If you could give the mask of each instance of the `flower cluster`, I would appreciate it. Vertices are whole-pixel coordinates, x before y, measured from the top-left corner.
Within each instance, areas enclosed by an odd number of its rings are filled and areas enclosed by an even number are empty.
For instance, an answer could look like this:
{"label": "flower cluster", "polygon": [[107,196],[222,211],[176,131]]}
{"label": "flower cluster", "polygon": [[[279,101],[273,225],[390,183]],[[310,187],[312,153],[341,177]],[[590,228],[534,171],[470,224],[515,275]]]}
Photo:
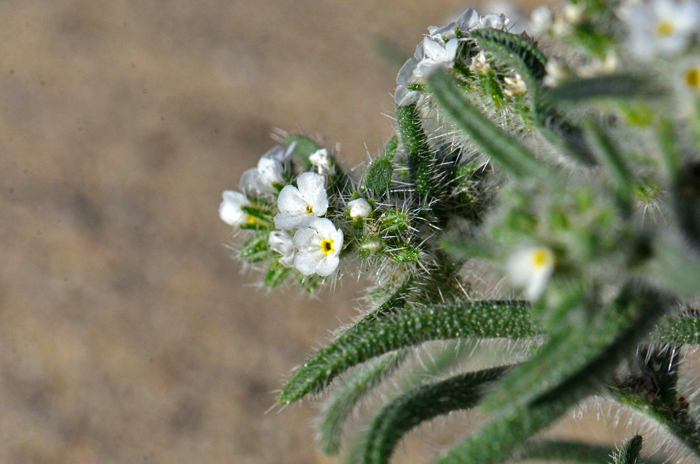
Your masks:
{"label": "flower cluster", "polygon": [[261,235],[267,234],[266,244],[269,250],[278,253],[267,258],[288,268],[294,268],[306,277],[312,275],[329,276],[337,269],[343,247],[343,231],[337,229],[331,220],[324,218],[329,206],[325,184],[331,165],[328,153],[325,149],[318,150],[309,157],[311,163],[320,173],[304,172],[297,177],[295,186],[287,181],[294,174],[292,156],[297,145],[293,141],[286,149],[277,146],[262,156],[257,167],[245,171],[241,179],[241,192],[225,191],[219,209],[220,218],[226,223],[239,229],[248,230],[259,236],[246,243],[252,243],[253,250],[243,250],[242,256],[253,256],[256,261],[265,250]]}
{"label": "flower cluster", "polygon": [[422,93],[416,90],[426,83],[425,77],[438,67],[452,67],[457,56],[460,43],[465,41],[470,31],[485,28],[504,30],[510,21],[505,16],[492,14],[481,16],[473,9],[469,8],[454,22],[442,27],[430,26],[427,34],[415,50],[414,57],[407,60],[398,73],[396,81],[395,101],[398,106],[405,106],[417,102]]}

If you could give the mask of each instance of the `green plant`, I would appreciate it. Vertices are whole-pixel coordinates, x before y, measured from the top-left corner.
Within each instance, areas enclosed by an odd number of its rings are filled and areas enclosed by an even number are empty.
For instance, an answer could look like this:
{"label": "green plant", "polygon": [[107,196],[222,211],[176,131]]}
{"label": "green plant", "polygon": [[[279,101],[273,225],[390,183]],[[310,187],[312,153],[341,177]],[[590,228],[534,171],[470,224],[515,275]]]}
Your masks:
{"label": "green plant", "polygon": [[[339,376],[355,369],[336,385],[319,422],[321,447],[331,455],[340,452],[343,424],[362,399],[399,370],[409,374],[363,431],[354,435],[345,454],[348,462],[387,463],[401,437],[416,425],[455,410],[476,408],[490,417],[481,429],[436,459],[436,463],[490,463],[524,459],[628,463],[641,460],[642,436],[634,436],[616,452],[580,443],[532,441],[532,437],[587,398],[595,395],[631,408],[663,427],[677,444],[678,453],[700,460],[700,431],[689,386],[679,387],[678,365],[683,361],[682,346],[700,344],[700,325],[696,305],[700,287],[700,61],[698,38],[700,3],[657,0],[645,5],[582,0],[563,5],[557,14],[538,8],[532,26],[547,44],[567,59],[551,57],[530,35],[508,32],[508,19],[501,15],[480,16],[472,9],[445,27],[432,29],[398,74],[395,111],[397,133],[358,178],[343,170],[333,153],[305,136],[283,134],[286,148],[275,147],[242,177],[242,193],[226,191],[219,215],[244,236],[240,258],[262,270],[264,284],[271,287],[296,282],[309,291],[347,274],[366,273],[374,279],[363,318],[344,329],[294,373],[281,390],[278,403],[284,405],[323,391]],[[434,341],[452,341],[428,367],[411,364],[416,349]],[[486,369],[448,372],[455,360],[480,357]],[[503,339],[514,341],[506,354],[496,359],[488,354],[503,349]]]}

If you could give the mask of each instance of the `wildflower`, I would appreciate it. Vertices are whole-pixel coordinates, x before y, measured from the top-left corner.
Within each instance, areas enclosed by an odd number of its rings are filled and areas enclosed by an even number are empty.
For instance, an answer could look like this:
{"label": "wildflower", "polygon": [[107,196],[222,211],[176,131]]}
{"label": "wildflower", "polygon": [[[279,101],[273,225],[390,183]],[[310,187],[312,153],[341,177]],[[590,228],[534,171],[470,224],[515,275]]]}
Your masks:
{"label": "wildflower", "polygon": [[627,20],[629,31],[629,44],[631,52],[640,59],[648,59],[657,54],[676,54],[682,52],[688,46],[697,30],[700,23],[700,4],[692,1],[654,0],[651,3],[636,7],[630,10]]}
{"label": "wildflower", "polygon": [[459,43],[458,38],[453,38],[446,42],[441,39],[438,39],[428,36],[423,39],[423,50],[425,55],[423,59],[417,64],[416,68],[413,72],[414,76],[421,77],[426,76],[435,69],[442,66],[451,67],[453,66]]}
{"label": "wildflower", "polygon": [[219,207],[219,213],[221,220],[232,226],[237,227],[244,225],[253,225],[257,223],[257,219],[249,215],[241,209],[242,207],[251,205],[251,203],[243,193],[228,190],[223,192],[223,200]]}
{"label": "wildflower", "polygon": [[294,257],[294,267],[305,275],[317,274],[323,276],[328,276],[335,271],[340,261],[339,255],[343,245],[343,232],[337,229],[331,221],[325,218],[314,218],[309,223],[307,228],[300,229],[294,234],[293,242],[298,251]]}
{"label": "wildflower", "polygon": [[281,254],[279,261],[281,264],[287,267],[292,267],[294,262],[295,248],[293,243],[293,239],[288,233],[281,231],[272,231],[269,236],[268,243],[270,249]]}
{"label": "wildflower", "polygon": [[700,59],[695,57],[692,59],[686,60],[676,67],[674,72],[673,83],[676,93],[679,114],[684,117],[690,116],[696,111],[698,99],[700,98]]}
{"label": "wildflower", "polygon": [[307,226],[311,219],[325,215],[328,207],[328,200],[326,191],[324,185],[324,177],[312,172],[307,172],[300,175],[297,180],[298,187],[288,185],[283,188],[278,198],[278,207],[280,211],[274,218],[276,228],[283,230]]}
{"label": "wildflower", "polygon": [[366,218],[370,216],[372,212],[372,208],[368,201],[363,198],[359,198],[348,202],[347,208],[349,216],[353,219],[360,218]]}
{"label": "wildflower", "polygon": [[258,197],[275,194],[280,186],[284,185],[284,168],[283,161],[287,152],[279,146],[269,151],[260,158],[257,167],[246,170],[242,175],[240,185],[242,190],[248,195]]}
{"label": "wildflower", "polygon": [[465,34],[474,29],[490,28],[504,30],[510,21],[502,14],[488,14],[484,16],[480,16],[474,9],[470,8],[463,13],[457,21],[457,27],[461,33]]}
{"label": "wildflower", "polygon": [[398,106],[406,106],[417,102],[422,94],[419,91],[409,90],[408,86],[416,84],[425,84],[425,77],[414,74],[418,64],[424,57],[423,43],[421,40],[414,53],[414,57],[406,61],[398,73],[396,80],[397,86],[394,97],[395,101]]}
{"label": "wildflower", "polygon": [[330,173],[332,169],[331,158],[326,148],[322,148],[313,153],[309,157],[309,161],[316,169],[319,174],[324,175]]}
{"label": "wildflower", "polygon": [[509,97],[516,95],[524,94],[527,90],[527,87],[525,83],[520,74],[515,73],[513,77],[508,76],[504,77],[504,82],[506,86],[503,93]]}
{"label": "wildflower", "polygon": [[527,298],[532,300],[536,300],[541,296],[550,277],[554,269],[554,254],[548,248],[542,247],[530,247],[521,249],[511,256],[507,267],[509,278],[514,285],[522,287]]}

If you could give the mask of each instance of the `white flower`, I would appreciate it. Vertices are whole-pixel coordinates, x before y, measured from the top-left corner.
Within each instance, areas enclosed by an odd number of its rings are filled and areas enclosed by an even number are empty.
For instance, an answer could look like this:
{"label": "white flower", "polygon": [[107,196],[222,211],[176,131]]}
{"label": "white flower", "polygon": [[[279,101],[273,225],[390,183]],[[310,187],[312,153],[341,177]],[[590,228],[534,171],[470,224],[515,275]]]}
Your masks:
{"label": "white flower", "polygon": [[507,268],[510,281],[515,285],[523,288],[526,297],[532,300],[536,300],[541,296],[550,277],[554,269],[554,254],[548,248],[542,247],[531,247],[521,249],[513,254],[508,262]]}
{"label": "white flower", "polygon": [[282,161],[285,156],[285,152],[282,148],[278,146],[269,151],[261,157],[256,168],[252,168],[245,171],[241,178],[240,187],[246,194],[257,197],[275,194],[277,190],[274,185],[282,185],[285,183],[284,176],[284,166]]}
{"label": "white flower", "polygon": [[458,38],[452,38],[446,43],[441,39],[437,39],[430,36],[424,37],[422,44],[425,56],[417,65],[413,73],[415,76],[424,77],[438,67],[446,66],[447,67],[452,67],[455,59],[459,42]]}
{"label": "white flower", "polygon": [[317,170],[318,174],[324,175],[332,171],[331,158],[326,148],[321,148],[309,156],[309,161]]}
{"label": "white flower", "polygon": [[310,221],[308,228],[299,229],[294,236],[293,242],[298,251],[294,257],[294,266],[304,275],[316,274],[327,277],[335,271],[340,261],[339,255],[343,245],[343,232],[335,228],[334,224],[330,220],[323,218],[315,218]]}
{"label": "white flower", "polygon": [[474,29],[491,28],[504,30],[510,21],[502,14],[488,14],[484,16],[480,16],[474,9],[470,8],[463,13],[457,21],[457,26],[463,35]]}
{"label": "white flower", "polygon": [[253,225],[257,223],[257,219],[249,215],[242,210],[241,207],[250,205],[251,203],[243,193],[228,190],[223,192],[223,200],[219,207],[219,214],[221,219],[226,223],[232,226]]}
{"label": "white flower", "polygon": [[700,59],[696,57],[691,58],[693,59],[685,60],[674,68],[674,73],[673,84],[676,91],[676,96],[679,114],[684,117],[691,116],[696,110],[698,102],[700,98]]}
{"label": "white flower", "polygon": [[368,201],[363,198],[359,198],[349,202],[347,206],[349,215],[352,219],[361,218],[365,218],[369,217],[372,212],[372,208]]}
{"label": "white flower", "polygon": [[269,236],[268,243],[270,249],[283,255],[279,258],[279,262],[286,267],[292,267],[294,262],[295,248],[293,243],[293,239],[288,233],[280,231],[272,231]]}
{"label": "white flower", "polygon": [[649,59],[657,54],[676,54],[682,52],[691,42],[693,35],[697,33],[700,22],[700,3],[693,1],[654,0],[650,3],[635,7],[630,10],[627,20],[629,31],[629,44],[631,52],[641,59]]}
{"label": "white flower", "polygon": [[278,207],[280,211],[274,218],[276,228],[283,230],[306,226],[313,218],[325,215],[328,207],[328,200],[323,177],[313,172],[307,172],[300,175],[297,180],[298,188],[291,185],[288,185],[283,188],[278,198]]}
{"label": "white flower", "polygon": [[410,105],[418,102],[421,96],[421,92],[417,91],[410,90],[404,85],[398,85],[395,90],[394,97],[396,105],[401,107]]}

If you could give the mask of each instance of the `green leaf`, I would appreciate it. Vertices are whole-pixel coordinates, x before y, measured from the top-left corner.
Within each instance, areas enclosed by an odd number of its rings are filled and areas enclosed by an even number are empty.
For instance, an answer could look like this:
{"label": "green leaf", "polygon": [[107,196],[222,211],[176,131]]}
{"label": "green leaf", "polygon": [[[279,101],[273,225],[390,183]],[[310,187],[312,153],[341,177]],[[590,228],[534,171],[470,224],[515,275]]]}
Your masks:
{"label": "green leaf", "polygon": [[361,323],[347,330],[332,343],[319,351],[297,371],[292,376],[283,387],[278,399],[280,404],[288,404],[310,393],[317,393],[339,374],[349,368],[381,354],[402,348],[417,345],[430,340],[444,340],[470,338],[501,338],[522,339],[536,334],[536,330],[529,316],[526,302],[482,301],[478,302],[462,302],[405,309],[401,312]]}
{"label": "green leaf", "polygon": [[240,257],[251,263],[258,262],[270,258],[271,254],[268,244],[268,235],[264,233],[255,234],[255,235],[247,241],[244,244],[241,248],[240,253]]}
{"label": "green leaf", "polygon": [[[493,50],[492,44],[500,45],[506,48],[520,60],[528,68],[529,74],[539,81],[546,75],[545,67],[547,59],[535,43],[528,37],[522,35],[518,35],[495,29],[487,28],[472,30],[468,36],[489,51]],[[503,53],[499,51],[497,55],[502,57]]]}
{"label": "green leaf", "polygon": [[507,367],[496,368],[462,374],[445,380],[417,388],[397,398],[382,408],[376,416],[370,431],[367,435],[368,439],[365,450],[364,464],[386,464],[401,437],[407,432],[421,423],[439,415],[443,415],[456,410],[469,409],[475,407],[483,395],[483,391],[487,384],[499,378]]}
{"label": "green leaf", "polygon": [[301,165],[304,170],[308,170],[313,166],[309,160],[310,155],[322,148],[317,142],[312,139],[302,135],[294,134],[288,135],[285,141],[288,146],[295,141],[297,144],[294,150],[293,155],[294,159]]}
{"label": "green leaf", "polygon": [[399,131],[408,163],[409,171],[417,192],[421,198],[430,200],[436,196],[439,189],[436,173],[436,157],[429,144],[427,136],[422,127],[420,113],[415,104],[404,106],[396,106],[396,114]]}
{"label": "green leaf", "polygon": [[668,236],[662,236],[652,242],[653,257],[649,262],[646,269],[648,273],[655,277],[665,286],[687,296],[693,296],[700,293],[700,258],[692,249],[688,249],[682,244]]}
{"label": "green leaf", "polygon": [[583,443],[563,441],[544,440],[525,444],[522,449],[518,450],[513,457],[515,461],[548,461],[571,462],[582,464],[608,464],[614,450],[609,447],[603,446],[597,446]]}
{"label": "green leaf", "polygon": [[553,177],[554,171],[522,146],[521,142],[513,138],[493,123],[479,110],[466,100],[463,94],[446,71],[438,70],[431,75],[428,80],[435,98],[439,104],[442,111],[449,116],[484,153],[497,161],[504,170],[522,178],[538,178]]}
{"label": "green leaf", "polygon": [[[631,309],[630,302],[633,297],[629,295],[630,289],[625,289],[615,302],[608,306],[600,317],[592,321],[588,327],[582,327],[577,324],[561,325],[557,332],[553,334],[535,354],[513,370],[484,401],[482,409],[489,412],[519,404],[526,404],[553,386],[559,384],[597,357],[608,350],[635,315]],[[566,300],[561,303],[568,309],[571,305]]]}
{"label": "green leaf", "polygon": [[613,75],[601,76],[585,79],[572,79],[548,90],[543,96],[546,101],[552,103],[567,102],[576,103],[596,98],[610,98],[621,99],[659,97],[662,93],[662,89],[647,77],[633,74],[617,74]]}
{"label": "green leaf", "polygon": [[389,140],[386,145],[384,149],[384,157],[391,161],[392,161],[396,153],[398,146],[399,140],[397,135],[393,135]]}
{"label": "green leaf", "polygon": [[267,287],[274,287],[278,285],[284,281],[291,271],[291,269],[282,265],[277,261],[273,261],[275,262],[271,263],[265,276],[264,282]]}
{"label": "green leaf", "polygon": [[700,318],[678,317],[667,317],[659,327],[657,331],[653,336],[652,341],[658,343],[668,343],[674,345],[682,345],[687,344],[696,345],[700,345]]}
{"label": "green leaf", "polygon": [[641,435],[635,435],[635,436],[625,443],[625,444],[613,457],[613,464],[638,464],[642,447],[643,439]]}
{"label": "green leaf", "polygon": [[343,382],[333,393],[332,397],[326,402],[318,427],[319,433],[319,441],[322,451],[333,456],[339,452],[343,425],[358,403],[369,391],[395,372],[407,357],[409,351],[399,351],[376,358],[359,367],[349,376]]}
{"label": "green leaf", "polygon": [[[609,380],[618,364],[634,349],[639,341],[649,334],[655,322],[668,308],[667,298],[656,291],[642,286],[630,285],[614,304],[618,307],[614,313],[618,316],[610,318],[609,324],[616,328],[617,336],[593,356],[588,358],[588,362],[562,381],[549,385],[548,391],[526,404],[516,402],[509,407],[465,441],[437,460],[434,464],[457,464],[465,463],[496,464],[510,457],[523,442],[552,423],[574,405],[596,391],[600,384]],[[515,369],[508,374],[513,375]]]}
{"label": "green leaf", "polygon": [[371,163],[368,171],[365,183],[366,188],[375,196],[379,197],[388,191],[390,186],[393,172],[393,167],[391,162],[388,157],[380,157]]}
{"label": "green leaf", "polygon": [[622,155],[609,136],[599,125],[590,122],[586,124],[586,134],[590,146],[605,169],[612,188],[616,195],[619,204],[628,217],[630,215],[634,200],[636,180]]}
{"label": "green leaf", "polygon": [[673,208],[676,220],[680,230],[689,245],[693,247],[696,252],[700,252],[700,161],[695,160],[687,163],[676,172],[672,189]]}

